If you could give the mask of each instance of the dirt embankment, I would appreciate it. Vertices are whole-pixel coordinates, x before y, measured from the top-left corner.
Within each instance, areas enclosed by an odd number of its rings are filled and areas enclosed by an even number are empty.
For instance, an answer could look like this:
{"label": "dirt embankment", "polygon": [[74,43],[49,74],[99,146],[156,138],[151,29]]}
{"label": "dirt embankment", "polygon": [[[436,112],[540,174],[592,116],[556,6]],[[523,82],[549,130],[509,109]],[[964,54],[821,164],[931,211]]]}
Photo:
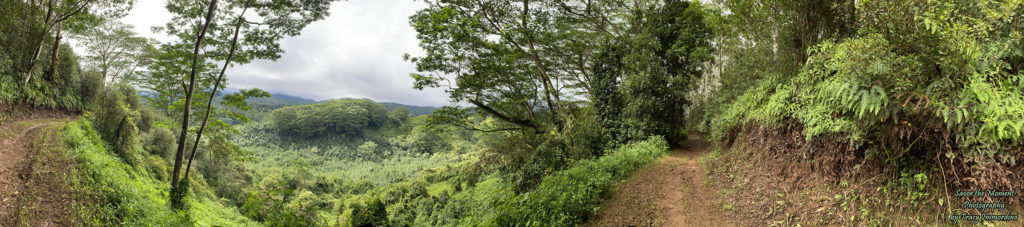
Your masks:
{"label": "dirt embankment", "polygon": [[[815,142],[806,142],[799,128],[783,129],[753,125],[736,132],[723,140],[723,147],[712,152],[701,138],[689,146],[673,150],[672,154],[629,178],[618,193],[605,204],[589,226],[880,226],[916,226],[953,225],[950,214],[964,212],[968,215],[978,215],[978,209],[963,209],[963,203],[969,199],[986,202],[977,198],[953,197],[957,173],[961,178],[966,174],[951,169],[949,160],[925,150],[909,152],[899,159],[887,160],[883,155],[863,147],[855,147],[840,137],[825,138]],[[1007,207],[1005,211],[986,211],[985,215],[1021,214],[1021,192],[1016,190],[1017,197],[1002,200]],[[1022,220],[987,223],[999,226],[1021,226]]]}
{"label": "dirt embankment", "polygon": [[702,137],[691,135],[691,143],[684,147],[673,149],[672,153],[655,164],[638,172],[626,181],[616,195],[603,205],[595,220],[587,225],[594,226],[733,226],[734,224],[721,210],[721,204],[712,191],[705,187],[705,173],[697,161],[700,156],[708,152],[708,148]]}
{"label": "dirt embankment", "polygon": [[[950,170],[952,161],[940,156],[940,152],[926,149],[912,150],[900,157],[887,159],[884,153],[869,145],[855,147],[838,134],[807,143],[800,128],[777,128],[755,125],[749,125],[724,139],[722,151],[711,156],[705,166],[711,186],[718,189],[723,203],[733,206],[730,214],[744,226],[760,226],[767,225],[790,226],[798,225],[811,226],[938,226],[954,224],[949,220],[952,213],[961,212],[976,215],[978,210],[962,209],[967,197],[954,197],[954,191],[959,188],[966,190],[981,186],[956,185],[956,176],[965,177],[965,172]],[[1003,200],[1009,211],[1020,210],[1020,192],[1017,197]],[[1012,222],[989,222],[998,226],[1022,226],[1020,220]],[[1000,215],[1006,212],[986,212],[986,215]]]}

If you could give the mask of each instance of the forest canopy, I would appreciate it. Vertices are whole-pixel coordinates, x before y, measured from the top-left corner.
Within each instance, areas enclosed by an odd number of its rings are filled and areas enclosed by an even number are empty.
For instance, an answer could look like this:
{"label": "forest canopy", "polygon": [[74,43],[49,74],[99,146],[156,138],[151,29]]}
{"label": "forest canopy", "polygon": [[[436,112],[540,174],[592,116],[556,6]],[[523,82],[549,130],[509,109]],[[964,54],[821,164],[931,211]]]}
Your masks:
{"label": "forest canopy", "polygon": [[403,123],[410,117],[407,109],[399,107],[389,113],[385,106],[365,99],[340,99],[315,104],[284,107],[271,111],[270,120],[275,128],[282,134],[297,137],[314,137],[327,135],[340,134],[351,136],[360,136],[364,131],[399,125]]}

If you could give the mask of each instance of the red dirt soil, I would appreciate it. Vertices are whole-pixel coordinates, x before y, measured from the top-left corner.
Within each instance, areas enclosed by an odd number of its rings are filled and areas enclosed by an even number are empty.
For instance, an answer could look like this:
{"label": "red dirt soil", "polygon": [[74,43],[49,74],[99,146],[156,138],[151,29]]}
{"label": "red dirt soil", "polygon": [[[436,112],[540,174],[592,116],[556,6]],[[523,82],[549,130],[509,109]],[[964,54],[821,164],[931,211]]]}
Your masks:
{"label": "red dirt soil", "polygon": [[66,173],[70,168],[71,161],[58,154],[60,143],[58,130],[63,122],[59,119],[49,118],[19,121],[12,121],[0,127],[0,226],[15,226],[19,225],[38,226],[53,226],[71,224],[70,219],[72,215],[69,204],[71,194],[67,187]]}
{"label": "red dirt soil", "polygon": [[705,176],[705,172],[697,163],[697,158],[708,151],[704,139],[699,136],[691,136],[691,143],[684,147],[674,149],[670,155],[662,159],[655,164],[636,173],[625,182],[619,192],[604,205],[595,219],[588,226],[734,226],[735,224],[718,210],[718,202],[707,189],[702,186]]}

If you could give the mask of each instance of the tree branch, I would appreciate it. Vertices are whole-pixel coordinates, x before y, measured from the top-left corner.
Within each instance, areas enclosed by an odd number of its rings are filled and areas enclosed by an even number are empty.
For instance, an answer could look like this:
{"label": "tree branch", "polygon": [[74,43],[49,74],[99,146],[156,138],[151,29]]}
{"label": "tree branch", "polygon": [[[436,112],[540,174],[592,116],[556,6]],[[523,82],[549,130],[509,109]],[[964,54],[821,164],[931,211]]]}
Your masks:
{"label": "tree branch", "polygon": [[538,125],[531,121],[520,119],[513,118],[509,116],[505,115],[490,107],[477,100],[469,100],[470,103],[501,120],[518,125],[523,126],[528,128],[539,129]]}

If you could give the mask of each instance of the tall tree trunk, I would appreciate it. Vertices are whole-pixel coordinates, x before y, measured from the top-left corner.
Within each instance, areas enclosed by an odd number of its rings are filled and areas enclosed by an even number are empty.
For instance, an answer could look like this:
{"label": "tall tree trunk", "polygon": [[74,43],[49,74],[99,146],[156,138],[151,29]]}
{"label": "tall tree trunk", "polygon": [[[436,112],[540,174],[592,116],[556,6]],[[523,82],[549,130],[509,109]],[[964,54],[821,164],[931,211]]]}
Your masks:
{"label": "tall tree trunk", "polygon": [[126,123],[127,117],[128,116],[123,116],[122,120],[119,124],[114,136],[115,144],[114,143],[115,152],[120,155],[121,153],[122,155],[124,151],[119,149],[123,148],[122,147],[121,144],[125,142],[121,140],[121,133],[125,123]]}
{"label": "tall tree trunk", "polygon": [[186,138],[188,132],[191,106],[195,84],[195,80],[198,69],[199,53],[202,41],[206,34],[207,29],[212,20],[216,8],[217,0],[211,0],[206,16],[205,21],[200,31],[197,35],[196,41],[194,45],[193,56],[189,81],[188,88],[186,92],[186,100],[182,120],[181,131],[178,139],[173,174],[171,185],[171,196],[172,206],[179,206],[183,195],[179,190],[179,176],[182,164]]}
{"label": "tall tree trunk", "polygon": [[[551,81],[551,78],[544,67],[534,46],[533,37],[533,33],[529,34],[526,34],[528,49],[529,47],[530,56],[541,76],[549,111],[551,112],[551,117],[556,129],[560,131],[562,128],[562,123],[558,118],[558,110],[561,101]],[[522,24],[524,32],[528,32],[527,21],[529,14],[529,0],[525,0],[523,3],[523,7]],[[552,101],[552,97],[554,97],[554,101]]]}
{"label": "tall tree trunk", "polygon": [[35,46],[35,50],[29,62],[29,68],[27,69],[24,84],[27,87],[28,83],[33,75],[33,71],[38,63],[38,59],[41,54],[45,38],[48,33],[52,23],[54,7],[54,0],[49,0],[47,10],[44,21],[44,28],[40,35],[39,35],[37,44]]}
{"label": "tall tree trunk", "polygon": [[204,117],[198,132],[190,154],[184,178],[188,178],[190,172],[190,168],[193,162],[199,142],[209,119],[213,101],[219,86],[224,78],[226,70],[229,66],[231,62],[231,59],[235,53],[237,45],[239,33],[244,20],[244,15],[248,8],[248,4],[246,6],[238,17],[235,28],[229,52],[217,79],[213,87],[208,100]]}
{"label": "tall tree trunk", "polygon": [[54,81],[57,75],[57,68],[59,64],[59,48],[61,44],[62,38],[62,29],[63,21],[57,23],[57,29],[55,32],[55,38],[54,45],[52,49],[50,72],[47,77],[47,81]]}

